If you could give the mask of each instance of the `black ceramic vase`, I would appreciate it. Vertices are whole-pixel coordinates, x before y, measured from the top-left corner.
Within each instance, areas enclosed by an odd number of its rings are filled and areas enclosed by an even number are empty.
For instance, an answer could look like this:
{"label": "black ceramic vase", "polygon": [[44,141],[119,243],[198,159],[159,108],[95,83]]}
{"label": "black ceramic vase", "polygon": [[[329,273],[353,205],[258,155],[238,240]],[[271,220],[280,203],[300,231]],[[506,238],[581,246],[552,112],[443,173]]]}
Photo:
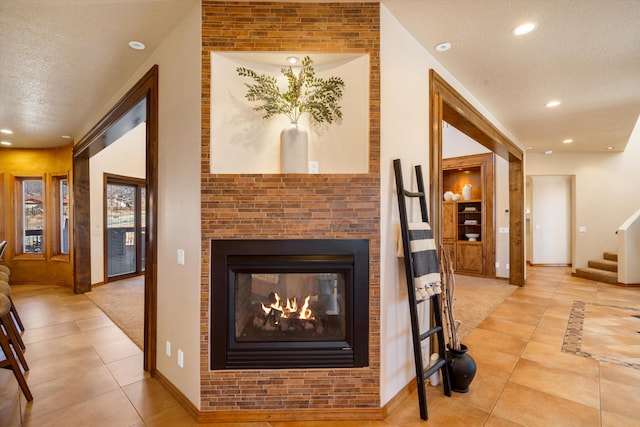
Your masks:
{"label": "black ceramic vase", "polygon": [[474,360],[467,352],[467,347],[463,344],[461,344],[461,349],[459,350],[449,348],[448,362],[447,366],[449,374],[451,389],[456,392],[465,393],[469,391],[469,386],[475,376],[476,370],[476,364]]}

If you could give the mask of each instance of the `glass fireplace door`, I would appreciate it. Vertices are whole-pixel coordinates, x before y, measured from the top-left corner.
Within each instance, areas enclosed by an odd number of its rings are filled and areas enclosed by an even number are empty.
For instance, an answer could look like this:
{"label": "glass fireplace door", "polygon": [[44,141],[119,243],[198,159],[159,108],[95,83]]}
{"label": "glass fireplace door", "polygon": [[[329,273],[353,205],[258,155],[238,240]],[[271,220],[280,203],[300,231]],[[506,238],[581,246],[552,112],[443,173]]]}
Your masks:
{"label": "glass fireplace door", "polygon": [[235,306],[235,337],[237,342],[282,341],[303,341],[344,340],[346,336],[345,325],[345,309],[344,305],[345,273],[324,273],[280,273],[276,274],[242,273],[236,275]]}

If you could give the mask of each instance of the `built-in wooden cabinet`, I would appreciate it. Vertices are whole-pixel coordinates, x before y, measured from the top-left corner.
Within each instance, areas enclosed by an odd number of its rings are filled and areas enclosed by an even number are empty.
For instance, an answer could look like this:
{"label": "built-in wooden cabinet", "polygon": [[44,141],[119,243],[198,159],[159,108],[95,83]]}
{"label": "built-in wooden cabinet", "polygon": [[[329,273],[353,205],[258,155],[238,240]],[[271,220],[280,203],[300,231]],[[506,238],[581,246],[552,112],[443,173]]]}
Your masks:
{"label": "built-in wooden cabinet", "polygon": [[[442,243],[444,248],[448,249],[456,273],[491,277],[495,277],[494,200],[494,157],[492,153],[443,159],[443,192],[449,191],[460,196],[460,200],[444,200],[442,207]],[[471,194],[469,199],[463,199],[463,187],[467,184],[471,184]]]}

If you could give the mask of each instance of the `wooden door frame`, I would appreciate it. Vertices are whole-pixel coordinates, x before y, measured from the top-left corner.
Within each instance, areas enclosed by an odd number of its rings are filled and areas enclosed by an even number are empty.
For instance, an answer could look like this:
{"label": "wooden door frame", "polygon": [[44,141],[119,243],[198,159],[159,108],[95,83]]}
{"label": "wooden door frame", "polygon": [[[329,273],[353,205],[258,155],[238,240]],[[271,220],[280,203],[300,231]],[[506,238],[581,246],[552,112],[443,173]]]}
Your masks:
{"label": "wooden door frame", "polygon": [[443,192],[442,173],[442,124],[444,120],[482,145],[509,162],[509,234],[510,284],[524,286],[526,279],[524,248],[524,152],[500,131],[440,76],[430,68],[430,163],[431,185],[430,189],[432,218],[436,242],[440,246],[442,242],[442,196]]}
{"label": "wooden door frame", "polygon": [[[153,376],[156,370],[157,326],[157,217],[158,161],[158,66],[154,65],[73,148],[73,192],[74,266],[73,289],[76,294],[91,291],[91,269],[90,188],[89,159],[120,137],[143,121],[146,121],[146,217],[147,223],[146,242],[144,316],[144,369]],[[146,107],[143,117],[138,107],[144,103]]]}

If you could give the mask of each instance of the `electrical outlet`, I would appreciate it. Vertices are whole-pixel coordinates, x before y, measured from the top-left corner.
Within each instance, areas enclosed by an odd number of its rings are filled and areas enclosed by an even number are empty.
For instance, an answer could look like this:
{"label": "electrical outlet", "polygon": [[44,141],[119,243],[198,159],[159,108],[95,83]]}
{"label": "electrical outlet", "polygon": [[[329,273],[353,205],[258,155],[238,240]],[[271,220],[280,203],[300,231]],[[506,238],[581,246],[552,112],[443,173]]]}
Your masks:
{"label": "electrical outlet", "polygon": [[165,352],[167,356],[171,356],[171,343],[168,341],[166,341]]}
{"label": "electrical outlet", "polygon": [[508,271],[510,267],[508,263],[505,265],[505,267]]}
{"label": "electrical outlet", "polygon": [[315,161],[310,161],[309,163],[309,167],[308,167],[310,175],[311,174],[318,174],[319,172],[319,162]]}
{"label": "electrical outlet", "polygon": [[178,348],[177,355],[177,363],[179,367],[183,368],[184,366],[184,358],[183,351],[179,349]]}
{"label": "electrical outlet", "polygon": [[495,268],[498,269],[500,268],[500,263],[498,262],[495,263]]}

